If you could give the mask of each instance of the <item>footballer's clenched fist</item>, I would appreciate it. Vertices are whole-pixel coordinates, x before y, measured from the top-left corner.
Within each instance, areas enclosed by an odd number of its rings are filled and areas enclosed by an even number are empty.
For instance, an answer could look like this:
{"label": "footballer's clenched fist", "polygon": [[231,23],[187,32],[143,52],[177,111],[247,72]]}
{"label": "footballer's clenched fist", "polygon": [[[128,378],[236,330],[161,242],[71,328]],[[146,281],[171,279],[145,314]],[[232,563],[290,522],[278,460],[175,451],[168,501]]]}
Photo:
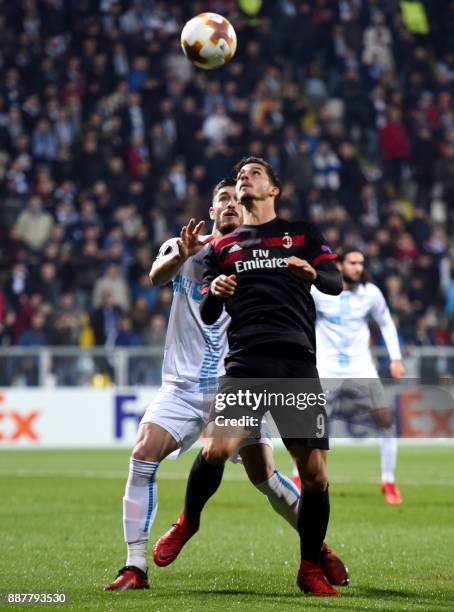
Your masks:
{"label": "footballer's clenched fist", "polygon": [[227,299],[232,296],[235,292],[237,285],[236,276],[232,274],[233,275],[228,276],[221,274],[212,281],[210,288],[211,293],[216,297],[222,299]]}

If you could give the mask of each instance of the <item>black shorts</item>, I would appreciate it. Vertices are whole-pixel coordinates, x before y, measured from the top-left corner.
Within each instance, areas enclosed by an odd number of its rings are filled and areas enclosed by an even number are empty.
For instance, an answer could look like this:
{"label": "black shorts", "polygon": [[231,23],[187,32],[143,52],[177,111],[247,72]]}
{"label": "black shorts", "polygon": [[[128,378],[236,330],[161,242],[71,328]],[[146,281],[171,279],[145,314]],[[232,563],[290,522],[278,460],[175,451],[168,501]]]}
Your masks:
{"label": "black shorts", "polygon": [[[218,393],[227,394],[243,387],[240,379],[248,379],[243,388],[258,392],[265,392],[267,396],[279,397],[281,401],[259,406],[252,410],[249,406],[228,405],[223,408],[222,414],[225,419],[236,419],[242,416],[254,418],[261,423],[266,412],[270,413],[284,443],[288,447],[296,443],[308,448],[329,449],[328,426],[325,409],[324,394],[320,382],[317,369],[313,359],[298,347],[282,344],[270,346],[262,346],[257,350],[229,357],[225,363],[226,373],[219,381]],[[304,398],[296,407],[292,400]]]}

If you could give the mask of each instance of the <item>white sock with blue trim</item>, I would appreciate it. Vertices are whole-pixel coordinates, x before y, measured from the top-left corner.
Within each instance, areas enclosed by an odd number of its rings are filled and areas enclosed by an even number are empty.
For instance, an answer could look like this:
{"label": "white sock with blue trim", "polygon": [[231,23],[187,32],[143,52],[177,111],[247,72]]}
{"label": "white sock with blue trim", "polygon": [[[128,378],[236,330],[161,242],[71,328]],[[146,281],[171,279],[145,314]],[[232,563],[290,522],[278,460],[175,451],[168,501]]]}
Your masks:
{"label": "white sock with blue trim", "polygon": [[147,570],[147,548],[150,530],[155,518],[158,503],[157,486],[155,475],[159,465],[159,461],[146,461],[130,458],[129,475],[123,499],[123,517],[124,537],[127,544],[127,558],[126,565],[133,565],[145,571]]}
{"label": "white sock with blue trim", "polygon": [[385,437],[385,436],[378,439],[380,448],[381,470],[381,481],[395,483],[395,474],[397,459],[397,439],[392,437]]}
{"label": "white sock with blue trim", "polygon": [[298,501],[299,503],[300,494],[296,486],[287,477],[283,475],[276,469],[272,476],[267,480],[262,483],[255,485],[258,490],[266,495],[273,509],[285,519],[293,528],[297,529]]}

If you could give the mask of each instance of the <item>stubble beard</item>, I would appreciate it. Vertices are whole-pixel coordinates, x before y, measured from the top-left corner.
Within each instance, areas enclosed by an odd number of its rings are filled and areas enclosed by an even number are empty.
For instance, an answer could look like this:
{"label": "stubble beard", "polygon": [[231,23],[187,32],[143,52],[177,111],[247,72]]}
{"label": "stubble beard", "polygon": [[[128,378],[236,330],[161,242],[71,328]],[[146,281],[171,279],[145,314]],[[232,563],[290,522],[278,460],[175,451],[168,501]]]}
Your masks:
{"label": "stubble beard", "polygon": [[238,200],[241,205],[245,207],[246,210],[251,211],[254,199],[254,197],[248,194],[244,194],[239,196]]}
{"label": "stubble beard", "polygon": [[239,224],[237,223],[226,221],[220,225],[218,229],[221,234],[224,235],[228,234],[232,232],[239,227]]}
{"label": "stubble beard", "polygon": [[249,196],[245,196],[245,197],[240,199],[240,204],[244,207],[247,212],[251,212],[253,208],[254,203],[254,199],[253,198]]}
{"label": "stubble beard", "polygon": [[352,279],[351,277],[344,273],[342,276],[343,277],[343,281],[348,287],[352,289],[356,287],[360,282],[360,278],[357,280]]}

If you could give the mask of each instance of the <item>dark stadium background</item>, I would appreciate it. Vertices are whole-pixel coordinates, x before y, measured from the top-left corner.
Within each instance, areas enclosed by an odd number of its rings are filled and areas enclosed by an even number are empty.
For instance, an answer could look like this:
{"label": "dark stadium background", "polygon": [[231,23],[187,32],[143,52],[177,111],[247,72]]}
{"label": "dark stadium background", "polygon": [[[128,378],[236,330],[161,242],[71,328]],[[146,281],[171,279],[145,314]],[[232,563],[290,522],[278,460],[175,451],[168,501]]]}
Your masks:
{"label": "dark stadium background", "polygon": [[[369,273],[385,294],[396,321],[406,356],[416,347],[452,345],[454,312],[453,244],[454,168],[454,2],[437,0],[399,2],[395,0],[233,1],[186,2],[90,0],[5,0],[0,3],[0,348],[0,384],[35,385],[39,383],[38,357],[7,358],[7,347],[78,346],[162,347],[171,298],[171,290],[150,287],[147,275],[158,246],[192,216],[206,219],[212,187],[242,155],[259,155],[270,161],[285,181],[278,212],[286,218],[308,218],[319,224],[334,247],[353,242],[367,253]],[[210,73],[194,69],[181,53],[178,37],[185,20],[208,9],[230,18],[238,34],[238,53],[227,67]],[[56,385],[74,385],[81,381],[71,357],[61,357],[53,364]],[[454,358],[441,362],[428,358],[418,361],[418,372],[434,377],[454,373]],[[138,373],[132,360],[130,383],[143,384],[159,383],[159,364]],[[98,359],[89,374],[114,376],[107,360]],[[111,293],[111,308],[105,309],[106,290]]]}

